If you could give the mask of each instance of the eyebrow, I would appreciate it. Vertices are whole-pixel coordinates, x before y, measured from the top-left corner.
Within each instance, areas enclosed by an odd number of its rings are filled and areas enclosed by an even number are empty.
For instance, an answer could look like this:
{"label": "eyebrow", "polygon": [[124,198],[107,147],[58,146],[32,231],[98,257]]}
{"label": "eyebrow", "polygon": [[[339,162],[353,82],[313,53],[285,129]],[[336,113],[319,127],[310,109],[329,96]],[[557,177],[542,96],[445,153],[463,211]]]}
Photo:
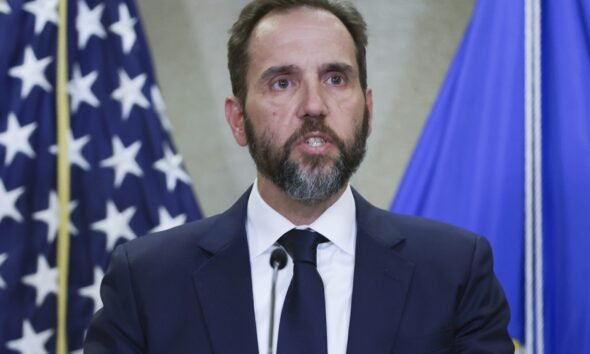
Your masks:
{"label": "eyebrow", "polygon": [[261,83],[266,81],[272,77],[279,75],[285,74],[289,74],[294,72],[297,71],[297,67],[294,65],[281,65],[279,66],[274,66],[269,68],[264,71],[260,77],[259,82],[262,82]]}
{"label": "eyebrow", "polygon": [[325,64],[320,67],[320,72],[324,73],[333,71],[340,72],[347,74],[347,76],[351,76],[355,73],[354,69],[351,65],[344,63],[338,62],[334,62],[336,63],[331,63]]}
{"label": "eyebrow", "polygon": [[[263,72],[258,81],[261,83],[263,83],[275,76],[280,75],[290,74],[299,71],[298,67],[295,65],[279,65],[270,67]],[[330,63],[324,64],[320,66],[320,72],[323,73],[334,71],[338,72],[342,72],[349,76],[351,76],[355,74],[354,68],[350,64],[339,62]]]}

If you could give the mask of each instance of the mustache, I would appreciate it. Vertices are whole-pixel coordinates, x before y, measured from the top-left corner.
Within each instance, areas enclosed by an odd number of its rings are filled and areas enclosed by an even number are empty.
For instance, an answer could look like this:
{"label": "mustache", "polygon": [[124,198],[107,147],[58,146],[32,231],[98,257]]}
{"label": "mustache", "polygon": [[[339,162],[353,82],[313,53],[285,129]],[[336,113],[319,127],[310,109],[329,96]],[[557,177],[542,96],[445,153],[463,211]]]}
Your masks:
{"label": "mustache", "polygon": [[345,147],[345,144],[331,128],[325,124],[323,120],[313,119],[305,119],[301,127],[295,132],[291,135],[284,145],[286,149],[286,152],[288,152],[293,148],[297,141],[307,134],[313,132],[318,132],[323,134],[329,137],[334,144],[338,147],[340,151],[344,151]]}

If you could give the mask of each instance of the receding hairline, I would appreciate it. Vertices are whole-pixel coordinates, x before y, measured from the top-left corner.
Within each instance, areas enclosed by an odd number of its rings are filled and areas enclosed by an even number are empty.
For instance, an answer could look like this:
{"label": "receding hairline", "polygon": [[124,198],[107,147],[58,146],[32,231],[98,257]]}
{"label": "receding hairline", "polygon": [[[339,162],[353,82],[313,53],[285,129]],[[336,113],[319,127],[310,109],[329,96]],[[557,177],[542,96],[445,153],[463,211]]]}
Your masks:
{"label": "receding hairline", "polygon": [[[300,5],[295,5],[291,7],[287,8],[280,8],[274,9],[270,11],[263,16],[257,21],[252,30],[248,39],[249,41],[254,35],[254,34],[260,30],[260,26],[270,17],[287,15],[290,13],[300,11],[305,11],[318,16],[319,17],[329,18],[335,20],[338,24],[338,26],[344,29],[350,36],[354,43],[352,35],[342,20],[337,16],[333,13],[326,9],[319,7],[309,5],[305,4]],[[273,30],[271,28],[269,31]],[[272,24],[268,24],[269,26]]]}
{"label": "receding hairline", "polygon": [[[357,74],[360,69],[360,65],[356,57],[356,53],[357,47],[354,38],[352,34],[341,19],[329,10],[319,7],[312,6],[305,4],[304,4],[286,8],[273,9],[259,19],[254,26],[247,40],[246,53],[247,51],[248,62],[246,76],[247,77],[251,67],[251,61],[252,55],[251,51],[253,39],[264,36],[267,33],[275,31],[276,27],[272,23],[264,22],[275,16],[282,16],[299,11],[303,11],[320,16],[333,22],[335,30],[343,31],[347,36],[355,52],[353,65],[357,65]],[[341,63],[329,63],[329,65],[335,65],[350,66]],[[270,26],[266,31],[264,26]],[[278,19],[271,19],[271,21],[275,21]],[[261,30],[266,32],[259,33]]]}

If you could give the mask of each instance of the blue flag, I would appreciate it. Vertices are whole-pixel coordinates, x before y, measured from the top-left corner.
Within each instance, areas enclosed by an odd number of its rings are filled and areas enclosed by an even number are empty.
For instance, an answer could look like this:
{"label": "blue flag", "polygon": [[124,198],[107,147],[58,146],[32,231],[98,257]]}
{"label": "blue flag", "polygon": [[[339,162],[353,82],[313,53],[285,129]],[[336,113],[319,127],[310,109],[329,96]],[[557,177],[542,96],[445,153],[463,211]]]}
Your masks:
{"label": "blue flag", "polygon": [[494,250],[496,273],[505,290],[510,305],[512,317],[509,327],[510,334],[520,342],[524,341],[524,275],[523,271],[524,239],[524,103],[524,0],[477,1],[472,18],[408,166],[391,207],[393,211],[430,217],[461,226],[487,237]]}
{"label": "blue flag", "polygon": [[545,353],[590,353],[590,127],[590,8],[590,1],[544,1],[542,22],[543,128],[543,198],[544,254],[543,261],[544,275]]}
{"label": "blue flag", "polygon": [[[489,238],[495,251],[495,269],[508,297],[512,312],[510,333],[521,342],[525,340],[530,353],[590,353],[590,288],[587,283],[590,272],[590,219],[588,215],[590,208],[590,85],[590,1],[556,1],[540,0],[540,18],[533,15],[541,24],[539,47],[541,75],[536,78],[540,92],[539,134],[533,138],[533,149],[539,149],[539,168],[530,180],[525,181],[525,143],[524,80],[525,50],[523,30],[525,26],[524,1],[478,1],[469,27],[409,165],[392,207],[396,211],[434,217],[469,228]],[[529,254],[542,271],[530,276],[535,286],[529,288],[531,305],[527,314],[534,328],[525,339],[524,326],[523,286],[525,194],[534,194],[535,214],[532,221],[542,226],[534,231],[533,244],[536,251]]]}
{"label": "blue flag", "polygon": [[[68,2],[68,60],[70,65],[68,84],[70,103],[69,157],[71,164],[71,200],[69,205],[71,242],[67,324],[69,347],[72,351],[81,348],[85,330],[94,312],[101,307],[99,285],[113,248],[118,244],[153,231],[165,229],[200,217],[200,212],[181,159],[171,139],[163,102],[152,67],[149,50],[139,21],[137,8],[132,0],[80,0]],[[55,351],[57,278],[56,251],[58,220],[58,201],[56,183],[56,56],[58,20],[57,0],[0,0],[0,353],[50,353]]]}

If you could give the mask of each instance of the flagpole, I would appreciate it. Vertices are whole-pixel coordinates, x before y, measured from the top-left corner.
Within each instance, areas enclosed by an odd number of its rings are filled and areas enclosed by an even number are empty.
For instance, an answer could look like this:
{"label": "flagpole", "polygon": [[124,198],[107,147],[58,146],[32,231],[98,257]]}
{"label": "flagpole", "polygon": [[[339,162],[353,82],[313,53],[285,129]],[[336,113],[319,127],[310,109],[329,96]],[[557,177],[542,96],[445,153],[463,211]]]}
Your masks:
{"label": "flagpole", "polygon": [[542,170],[542,106],[541,47],[541,0],[526,0],[525,4],[525,201],[525,300],[525,316],[526,320],[525,333],[525,346],[529,353],[544,354],[543,275],[543,219]]}
{"label": "flagpole", "polygon": [[534,205],[534,188],[533,173],[534,167],[533,140],[534,90],[533,62],[534,50],[534,37],[533,14],[534,0],[525,0],[525,60],[524,64],[525,72],[525,154],[525,178],[524,183],[525,199],[525,292],[525,352],[532,353],[534,349],[534,344],[533,291],[534,287],[533,270],[533,255],[534,221],[533,217]]}
{"label": "flagpole", "polygon": [[57,170],[59,206],[59,227],[57,245],[57,261],[59,272],[59,278],[57,309],[57,322],[56,354],[64,354],[68,353],[67,338],[67,316],[69,265],[69,254],[70,244],[69,231],[70,219],[69,212],[70,190],[70,170],[68,142],[68,135],[70,123],[68,94],[66,90],[68,74],[67,39],[67,14],[68,0],[59,0],[59,15],[57,61],[56,86],[57,126],[57,143],[58,147],[57,162]]}
{"label": "flagpole", "polygon": [[543,309],[544,305],[543,282],[543,202],[542,183],[543,179],[542,166],[542,71],[541,67],[542,61],[541,24],[542,20],[541,11],[541,0],[534,0],[533,14],[534,18],[533,24],[534,28],[534,42],[535,48],[533,60],[534,90],[535,93],[533,122],[534,126],[534,157],[535,209],[534,213],[535,227],[534,238],[535,252],[534,262],[535,280],[535,320],[536,354],[544,354],[544,322]]}

